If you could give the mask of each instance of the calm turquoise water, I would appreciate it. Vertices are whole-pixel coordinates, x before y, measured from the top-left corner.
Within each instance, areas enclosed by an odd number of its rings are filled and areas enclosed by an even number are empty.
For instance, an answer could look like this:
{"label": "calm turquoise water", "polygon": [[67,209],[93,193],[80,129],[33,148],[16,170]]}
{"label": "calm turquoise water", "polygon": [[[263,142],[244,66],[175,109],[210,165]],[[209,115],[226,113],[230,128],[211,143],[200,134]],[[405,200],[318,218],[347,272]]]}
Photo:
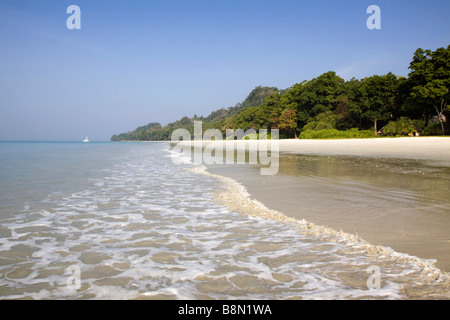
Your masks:
{"label": "calm turquoise water", "polygon": [[[0,299],[135,299],[139,298],[190,299],[325,299],[352,299],[369,298],[396,299],[420,297],[449,298],[448,278],[432,265],[430,261],[422,260],[384,248],[375,247],[359,239],[312,225],[307,222],[280,219],[280,213],[272,212],[250,198],[243,187],[233,180],[209,174],[202,165],[194,165],[187,159],[180,164],[174,164],[169,143],[74,143],[0,142]],[[374,265],[382,270],[381,287],[368,290],[368,271]]]}
{"label": "calm turquoise water", "polygon": [[[89,178],[93,177],[98,170],[111,166],[115,157],[131,147],[119,144],[103,143],[55,142],[0,142],[0,196],[0,202],[3,207],[11,206],[17,209],[57,191],[62,192],[69,192],[82,189],[88,182]],[[3,215],[8,215],[6,210]]]}

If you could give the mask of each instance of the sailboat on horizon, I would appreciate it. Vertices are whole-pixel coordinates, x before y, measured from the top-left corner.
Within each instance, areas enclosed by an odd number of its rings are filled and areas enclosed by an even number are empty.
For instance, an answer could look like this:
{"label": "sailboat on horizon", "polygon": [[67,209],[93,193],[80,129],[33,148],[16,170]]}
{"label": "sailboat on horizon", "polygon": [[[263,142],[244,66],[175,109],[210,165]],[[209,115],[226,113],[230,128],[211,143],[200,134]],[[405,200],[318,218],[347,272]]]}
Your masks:
{"label": "sailboat on horizon", "polygon": [[84,144],[85,143],[90,142],[87,136],[84,141],[83,139]]}

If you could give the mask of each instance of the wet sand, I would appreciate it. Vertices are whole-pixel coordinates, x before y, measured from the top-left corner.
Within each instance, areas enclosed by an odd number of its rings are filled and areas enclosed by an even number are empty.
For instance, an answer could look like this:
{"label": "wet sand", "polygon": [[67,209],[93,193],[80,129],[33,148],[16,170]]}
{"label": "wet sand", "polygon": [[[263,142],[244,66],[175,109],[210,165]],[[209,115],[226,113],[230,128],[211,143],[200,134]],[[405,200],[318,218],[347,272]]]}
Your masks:
{"label": "wet sand", "polygon": [[357,156],[407,159],[426,160],[445,165],[450,166],[450,137],[405,137],[401,138],[386,138],[364,139],[348,139],[326,140],[279,140],[280,152],[284,153],[289,152],[302,154],[329,155]]}
{"label": "wet sand", "polygon": [[412,138],[331,140],[279,140],[280,162],[278,174],[269,176],[261,176],[258,165],[208,165],[208,171],[235,179],[246,187],[251,196],[269,208],[282,212],[287,216],[308,221],[359,236],[372,244],[387,246],[397,251],[426,259],[436,259],[436,266],[447,272],[450,271],[450,203],[448,195],[450,191],[450,138]]}

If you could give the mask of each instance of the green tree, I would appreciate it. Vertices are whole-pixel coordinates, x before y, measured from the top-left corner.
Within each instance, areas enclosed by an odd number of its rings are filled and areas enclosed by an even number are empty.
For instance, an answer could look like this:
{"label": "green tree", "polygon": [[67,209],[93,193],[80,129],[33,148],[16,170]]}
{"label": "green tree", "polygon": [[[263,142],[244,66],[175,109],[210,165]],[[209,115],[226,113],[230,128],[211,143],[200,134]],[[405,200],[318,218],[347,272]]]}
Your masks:
{"label": "green tree", "polygon": [[383,127],[383,134],[389,136],[406,136],[414,133],[415,132],[417,127],[418,127],[414,121],[406,117],[402,117],[397,121],[390,121],[387,125]]}
{"label": "green tree", "polygon": [[345,93],[337,99],[336,112],[338,117],[337,122],[338,126],[343,129],[347,129],[355,127],[361,128],[365,127],[363,124],[363,108],[365,101],[365,93],[362,81],[354,78],[353,78],[344,84],[345,90],[344,88]]}
{"label": "green tree", "polygon": [[203,130],[215,128],[221,129],[224,134],[226,129],[282,129],[284,136],[296,136],[299,132],[310,130],[309,134],[317,135],[317,131],[322,131],[320,136],[353,136],[366,135],[365,129],[373,128],[376,134],[381,123],[393,122],[386,128],[394,134],[401,134],[412,129],[405,117],[414,121],[415,126],[422,128],[424,134],[435,134],[441,131],[444,135],[448,125],[447,119],[449,111],[448,100],[450,96],[450,46],[433,51],[417,49],[410,64],[410,75],[406,78],[398,77],[391,73],[381,76],[375,75],[361,80],[353,79],[345,81],[331,71],[323,74],[311,80],[298,83],[284,90],[273,87],[256,86],[242,103],[238,103],[233,107],[218,109],[206,117],[194,115],[194,118],[185,117],[163,127],[155,122],[131,131],[111,136],[112,141],[135,140],[169,140],[174,129],[183,128],[193,132],[193,121],[203,121]]}
{"label": "green tree", "polygon": [[299,138],[297,136],[296,128],[297,130],[297,113],[295,109],[286,108],[281,114],[279,118],[279,127],[280,129],[284,129],[289,132],[293,133],[295,139]]}
{"label": "green tree", "polygon": [[444,114],[448,109],[447,103],[450,96],[450,45],[446,48],[440,48],[435,51],[419,49],[416,50],[412,61],[409,67],[411,71],[409,77],[412,87],[408,103],[419,106],[426,115],[436,114],[441,125],[442,133],[445,136],[445,126],[446,118]]}
{"label": "green tree", "polygon": [[380,76],[376,75],[363,79],[361,88],[363,95],[362,117],[372,121],[375,134],[376,136],[378,132],[378,121],[384,120],[385,121],[393,117],[393,111],[396,105],[397,83],[397,77],[391,73],[386,74],[388,75]]}
{"label": "green tree", "polygon": [[321,113],[315,117],[312,121],[308,122],[308,124],[303,127],[303,130],[314,130],[319,131],[317,130],[331,129],[335,129],[336,127],[337,120],[337,116],[334,112],[330,111],[326,111],[326,112]]}
{"label": "green tree", "polygon": [[240,106],[240,108],[244,109],[249,107],[262,105],[265,99],[265,98],[269,96],[278,91],[278,88],[274,87],[267,87],[257,86],[256,88],[252,90],[245,100],[244,100]]}
{"label": "green tree", "polygon": [[314,119],[318,114],[329,111],[334,111],[337,99],[344,91],[344,80],[338,76],[333,71],[329,71],[309,81],[304,81],[295,85],[288,89],[284,95],[280,99],[282,105],[282,109],[293,109],[297,111],[297,127],[301,128]]}
{"label": "green tree", "polygon": [[336,100],[344,91],[344,80],[338,76],[337,76],[335,72],[330,71],[312,80],[305,84],[304,92],[300,95],[300,104],[303,111],[309,110],[309,120],[321,113],[329,111],[334,111],[336,104]]}
{"label": "green tree", "polygon": [[343,94],[336,99],[335,122],[335,127],[339,129],[349,129],[358,125],[353,114],[351,111],[350,106],[351,101],[347,94]]}

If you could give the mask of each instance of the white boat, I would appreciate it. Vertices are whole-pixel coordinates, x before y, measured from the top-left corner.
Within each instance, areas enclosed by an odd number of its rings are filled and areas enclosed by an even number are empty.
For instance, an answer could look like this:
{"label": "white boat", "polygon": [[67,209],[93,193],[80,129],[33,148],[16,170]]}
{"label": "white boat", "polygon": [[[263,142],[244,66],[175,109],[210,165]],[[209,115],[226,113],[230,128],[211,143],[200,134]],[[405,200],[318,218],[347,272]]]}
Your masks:
{"label": "white boat", "polygon": [[87,136],[84,141],[83,139],[83,142],[87,143],[88,141],[89,143],[89,140]]}

